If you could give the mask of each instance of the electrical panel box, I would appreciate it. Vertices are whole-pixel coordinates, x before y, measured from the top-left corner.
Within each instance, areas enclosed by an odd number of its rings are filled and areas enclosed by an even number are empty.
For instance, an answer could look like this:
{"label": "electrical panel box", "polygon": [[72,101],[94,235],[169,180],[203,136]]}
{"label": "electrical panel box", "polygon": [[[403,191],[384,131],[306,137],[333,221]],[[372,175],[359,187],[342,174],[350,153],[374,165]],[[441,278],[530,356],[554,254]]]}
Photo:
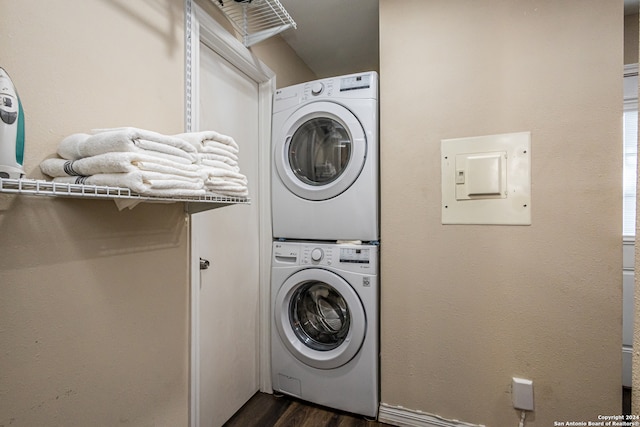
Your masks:
{"label": "electrical panel box", "polygon": [[530,132],[525,132],[464,138],[441,140],[442,218],[442,224],[496,224],[531,225],[531,174],[530,169],[531,161]]}
{"label": "electrical panel box", "polygon": [[483,198],[506,198],[506,152],[496,152],[494,153],[468,153],[456,155],[455,163],[456,173],[456,200],[467,200]]}

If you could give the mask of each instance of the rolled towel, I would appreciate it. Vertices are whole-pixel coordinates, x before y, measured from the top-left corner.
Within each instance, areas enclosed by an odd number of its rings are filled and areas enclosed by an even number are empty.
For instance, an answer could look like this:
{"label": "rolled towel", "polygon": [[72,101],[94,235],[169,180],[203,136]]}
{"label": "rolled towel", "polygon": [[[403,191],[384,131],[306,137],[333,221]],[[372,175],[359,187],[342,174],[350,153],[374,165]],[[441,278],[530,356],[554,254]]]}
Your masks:
{"label": "rolled towel", "polygon": [[127,188],[134,192],[142,195],[171,196],[190,196],[203,195],[205,192],[203,180],[169,175],[153,172],[134,171],[136,172],[105,174],[98,174],[89,176],[75,177],[71,176],[65,177],[57,177],[53,179],[53,183],[76,184],[80,184],[112,187]]}
{"label": "rolled towel", "polygon": [[68,136],[59,143],[58,153],[63,159],[74,160],[111,152],[139,152],[157,155],[163,157],[168,155],[185,159],[191,163],[195,161],[196,150],[193,145],[180,138],[169,136],[146,130],[135,128],[118,128],[110,130],[102,130],[94,134],[79,133]]}
{"label": "rolled towel", "polygon": [[176,136],[192,144],[200,151],[206,146],[209,145],[215,146],[222,143],[226,148],[225,149],[235,154],[239,152],[239,147],[235,140],[230,136],[221,134],[215,131],[210,130],[206,131],[194,132],[180,134]]}
{"label": "rolled towel", "polygon": [[41,162],[40,168],[43,173],[52,177],[77,176],[86,176],[104,173],[120,173],[133,172],[139,170],[156,172],[192,178],[205,178],[202,168],[195,164],[183,164],[159,157],[136,152],[112,152],[75,160],[69,160],[57,158],[49,158]]}

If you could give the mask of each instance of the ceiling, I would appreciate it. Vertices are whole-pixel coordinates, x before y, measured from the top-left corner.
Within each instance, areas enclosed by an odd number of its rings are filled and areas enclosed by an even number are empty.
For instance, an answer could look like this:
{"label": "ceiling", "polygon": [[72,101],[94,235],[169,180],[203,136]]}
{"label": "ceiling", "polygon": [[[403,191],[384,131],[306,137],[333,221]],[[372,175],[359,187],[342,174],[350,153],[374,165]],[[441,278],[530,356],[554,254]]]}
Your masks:
{"label": "ceiling", "polygon": [[378,18],[378,0],[323,0],[319,1],[299,0],[279,0],[296,22],[298,28],[285,31],[282,36],[308,66],[321,78],[364,71],[377,71],[379,67]]}
{"label": "ceiling", "polygon": [[[301,58],[316,74],[320,78],[379,69],[379,25],[378,0],[324,0],[320,1],[296,0],[279,0],[297,23],[297,29],[286,30],[282,36]],[[640,0],[624,0],[624,15],[638,13]]]}

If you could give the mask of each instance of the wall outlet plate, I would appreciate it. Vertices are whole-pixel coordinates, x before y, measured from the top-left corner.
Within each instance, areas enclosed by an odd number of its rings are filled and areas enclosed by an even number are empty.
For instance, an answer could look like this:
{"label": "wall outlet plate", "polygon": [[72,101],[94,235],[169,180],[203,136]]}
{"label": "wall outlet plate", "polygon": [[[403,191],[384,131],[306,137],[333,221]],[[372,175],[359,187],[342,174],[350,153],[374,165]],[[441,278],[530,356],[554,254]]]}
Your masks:
{"label": "wall outlet plate", "polygon": [[534,411],[533,384],[532,380],[513,377],[512,380],[512,400],[514,408],[529,411]]}

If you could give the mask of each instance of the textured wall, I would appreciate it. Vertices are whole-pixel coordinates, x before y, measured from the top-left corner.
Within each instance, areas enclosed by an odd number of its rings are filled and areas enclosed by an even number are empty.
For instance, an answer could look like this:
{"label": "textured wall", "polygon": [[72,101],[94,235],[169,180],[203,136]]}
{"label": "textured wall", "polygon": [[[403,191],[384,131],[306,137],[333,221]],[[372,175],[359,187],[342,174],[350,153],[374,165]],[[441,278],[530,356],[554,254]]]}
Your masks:
{"label": "textured wall", "polygon": [[[183,426],[188,419],[188,314],[187,227],[181,205],[141,205],[131,211],[118,212],[114,202],[1,196],[0,201],[0,239],[3,249],[0,259],[0,425],[112,426],[117,424]],[[54,155],[58,141],[68,134],[97,128],[132,125],[171,134],[183,130],[183,3],[179,0],[161,3],[135,2],[107,2],[94,0],[83,2],[56,1],[45,4],[35,1],[3,3],[0,19],[0,60],[16,84],[26,112],[26,176],[40,179],[38,164],[43,159]]]}
{"label": "textured wall", "polygon": [[[637,391],[632,394],[632,414],[640,414],[640,393],[636,392],[640,389],[640,275],[637,273],[634,276],[635,280],[634,293],[634,309],[635,313],[634,322],[634,331],[632,371],[632,387]],[[638,32],[638,15],[635,15],[635,31],[631,31],[625,32],[625,38],[631,39],[635,33],[636,39],[640,39]],[[635,250],[635,273],[640,271],[640,250]],[[635,247],[640,249],[640,233],[636,232],[636,238]],[[636,48],[635,57],[637,63],[638,55],[638,40],[635,45]],[[640,204],[640,197],[636,197],[636,212]],[[636,228],[638,231],[640,216],[636,216]],[[630,53],[624,58],[633,57]],[[630,23],[629,27],[633,28],[633,24]],[[636,177],[640,180],[640,174]],[[640,185],[636,187],[640,190]],[[627,24],[627,19],[624,23]],[[638,196],[638,189],[636,193]]]}
{"label": "textured wall", "polygon": [[[622,2],[541,0],[535,2],[382,0],[380,4],[381,80],[382,262],[382,402],[489,426],[517,425],[520,416],[511,405],[510,384],[512,375],[534,380],[536,411],[527,418],[527,426],[549,426],[556,420],[596,420],[598,414],[618,414],[621,409],[621,91],[623,31]],[[442,226],[440,215],[440,143],[442,139],[520,131],[532,132],[532,226]]]}
{"label": "textured wall", "polygon": [[[188,226],[181,204],[163,205],[143,204],[132,210],[119,212],[112,201],[56,199],[0,195],[0,386],[0,426],[184,426],[188,424],[189,327]],[[170,134],[184,131],[184,63],[183,0],[128,2],[123,0],[51,1],[27,1],[2,3],[0,18],[0,65],[8,70],[17,87],[26,111],[26,171],[29,178],[42,178],[38,166],[41,160],[54,154],[59,140],[69,134],[102,127],[135,126]],[[278,58],[290,67],[290,79],[303,78],[310,72],[294,54],[278,50]],[[268,60],[273,51],[265,48],[261,54]]]}
{"label": "textured wall", "polygon": [[[280,88],[317,79],[316,75],[279,35],[274,37],[269,38],[254,45],[249,48],[251,52],[276,74],[276,87]],[[210,0],[196,0],[195,2],[220,23],[230,32],[235,34],[232,25],[224,16],[220,9],[213,4]],[[238,40],[242,41],[241,37],[237,35]]]}
{"label": "textured wall", "polygon": [[276,86],[280,88],[305,82],[315,80],[317,77],[297,55],[292,55],[292,51],[288,44],[280,37],[272,37],[251,47],[251,51],[261,58],[270,69],[276,73]]}

